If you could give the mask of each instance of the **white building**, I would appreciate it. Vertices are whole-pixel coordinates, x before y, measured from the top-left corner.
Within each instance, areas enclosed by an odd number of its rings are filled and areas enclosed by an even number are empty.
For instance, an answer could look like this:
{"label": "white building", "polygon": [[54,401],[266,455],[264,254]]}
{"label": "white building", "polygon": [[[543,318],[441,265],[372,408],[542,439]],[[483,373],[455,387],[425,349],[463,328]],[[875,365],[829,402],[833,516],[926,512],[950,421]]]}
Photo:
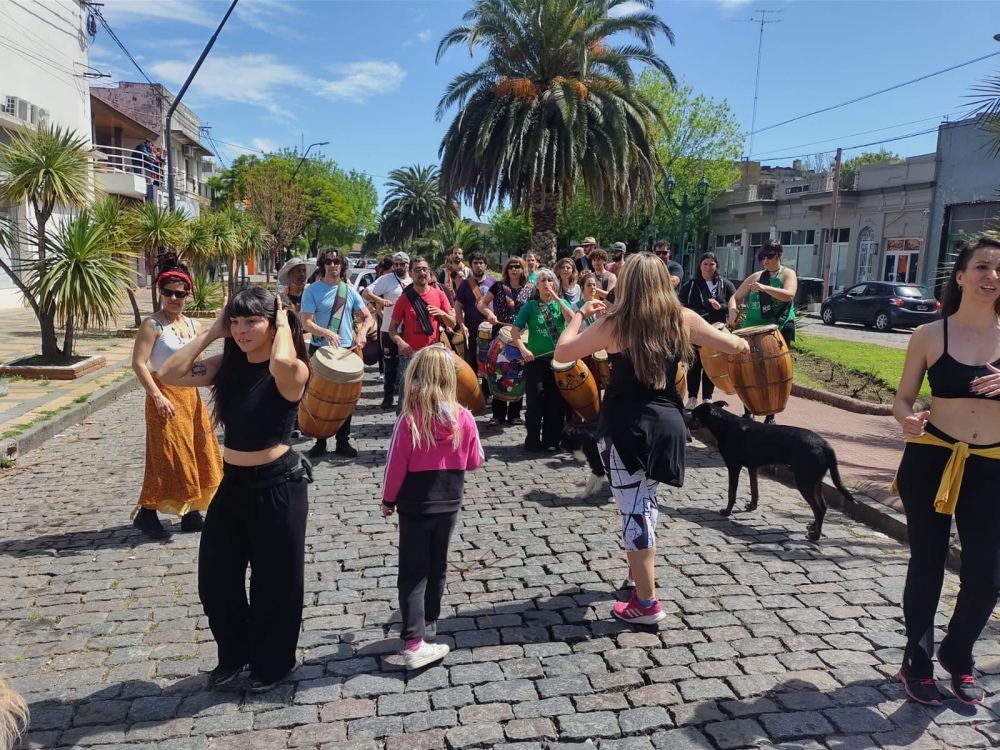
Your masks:
{"label": "white building", "polygon": [[[87,7],[79,0],[3,0],[0,12],[0,105],[0,143],[9,145],[11,132],[34,128],[45,122],[75,131],[90,143],[91,119],[89,82],[84,75],[88,70],[88,57]],[[0,271],[0,308],[21,307],[22,297],[9,277]],[[28,205],[10,206],[0,204],[0,217],[14,218],[22,228],[32,215]],[[23,260],[0,250],[4,262],[18,266]],[[57,207],[49,226],[56,226],[63,216]]]}

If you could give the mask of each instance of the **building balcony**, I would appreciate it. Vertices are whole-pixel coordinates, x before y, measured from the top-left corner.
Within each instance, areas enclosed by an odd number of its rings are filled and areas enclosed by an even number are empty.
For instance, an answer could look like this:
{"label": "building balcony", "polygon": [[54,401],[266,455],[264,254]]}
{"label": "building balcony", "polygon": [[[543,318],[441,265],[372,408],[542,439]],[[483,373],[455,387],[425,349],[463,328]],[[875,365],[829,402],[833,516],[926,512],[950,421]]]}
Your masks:
{"label": "building balcony", "polygon": [[154,160],[135,150],[102,145],[97,145],[95,149],[94,168],[97,186],[106,193],[133,199],[146,200],[148,193],[148,186],[159,182],[159,166]]}

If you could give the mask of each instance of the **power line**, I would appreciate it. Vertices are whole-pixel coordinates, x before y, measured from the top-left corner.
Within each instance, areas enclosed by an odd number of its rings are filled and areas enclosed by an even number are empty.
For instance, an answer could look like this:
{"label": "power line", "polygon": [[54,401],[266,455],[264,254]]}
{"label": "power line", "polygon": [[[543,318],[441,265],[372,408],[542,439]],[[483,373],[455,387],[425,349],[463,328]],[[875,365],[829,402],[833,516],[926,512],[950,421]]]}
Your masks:
{"label": "power line", "polygon": [[995,52],[940,70],[864,95],[780,122],[750,133],[751,137],[757,133],[763,132],[822,113],[830,111],[880,95],[963,67],[1000,55],[1000,52]]}
{"label": "power line", "polygon": [[118,47],[132,63],[149,84],[155,87],[158,85],[152,80],[132,54],[125,46],[117,36],[96,5],[91,4],[87,7],[98,19],[105,30]]}
{"label": "power line", "polygon": [[[852,146],[844,147],[843,151],[855,150],[872,146],[911,138],[935,132],[939,129],[936,127],[904,135]],[[804,158],[814,155],[811,153],[803,153],[801,154],[777,155],[768,158],[778,160],[787,159]]]}
{"label": "power line", "polygon": [[752,18],[747,21],[760,24],[760,29],[756,73],[752,116],[752,120],[748,154],[751,158],[753,154],[753,139],[756,121],[762,54],[763,46],[764,28],[766,24],[775,23],[781,23],[780,19],[768,20],[766,14],[771,13],[777,14],[783,12],[783,10],[760,10],[754,11],[761,14],[760,19]]}

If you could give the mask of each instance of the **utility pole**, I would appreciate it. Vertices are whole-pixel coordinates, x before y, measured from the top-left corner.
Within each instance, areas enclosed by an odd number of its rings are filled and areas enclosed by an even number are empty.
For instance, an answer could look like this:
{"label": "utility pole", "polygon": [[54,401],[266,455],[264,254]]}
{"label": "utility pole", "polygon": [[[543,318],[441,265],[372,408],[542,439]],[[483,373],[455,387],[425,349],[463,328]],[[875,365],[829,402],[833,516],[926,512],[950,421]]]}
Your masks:
{"label": "utility pole", "polygon": [[838,148],[836,154],[832,191],[832,199],[831,224],[828,234],[828,244],[824,253],[824,291],[823,295],[824,299],[833,292],[830,288],[831,276],[831,270],[834,236],[837,227],[842,155],[842,148]]}
{"label": "utility pole", "polygon": [[760,27],[754,96],[751,127],[749,137],[749,142],[748,157],[752,158],[753,153],[754,135],[756,119],[761,68],[762,50],[765,24],[780,23],[781,19],[776,19],[768,20],[767,13],[778,14],[783,12],[783,10],[768,10],[760,9],[754,12],[759,13],[761,17],[759,19],[755,18],[747,19],[750,23],[759,23]]}

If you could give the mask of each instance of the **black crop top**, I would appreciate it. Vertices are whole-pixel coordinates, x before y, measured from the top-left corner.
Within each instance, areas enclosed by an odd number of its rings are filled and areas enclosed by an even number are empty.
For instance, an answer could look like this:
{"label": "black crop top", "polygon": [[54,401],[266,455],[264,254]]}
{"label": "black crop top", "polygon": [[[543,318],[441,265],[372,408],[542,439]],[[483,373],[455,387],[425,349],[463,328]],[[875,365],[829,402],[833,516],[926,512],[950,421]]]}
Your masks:
{"label": "black crop top", "polygon": [[667,363],[667,381],[665,389],[656,389],[644,383],[640,382],[636,375],[631,359],[623,353],[609,353],[609,361],[611,365],[611,378],[607,390],[607,395],[628,400],[638,400],[647,401],[662,398],[675,399],[677,395],[675,378],[677,373],[678,359]]}
{"label": "black crop top", "polygon": [[297,403],[286,400],[278,390],[273,377],[269,371],[269,360],[264,362],[241,364],[239,371],[229,386],[237,397],[232,399],[220,418],[225,429],[224,444],[226,448],[241,451],[254,451],[267,449],[280,444],[290,445],[291,433],[297,413]]}
{"label": "black crop top", "polygon": [[[992,374],[986,365],[970,365],[959,362],[952,357],[948,351],[948,326],[947,317],[942,320],[943,326],[944,350],[942,354],[927,370],[927,375],[933,398],[988,398],[985,394],[976,393],[970,390],[972,381],[977,378]],[[1000,358],[992,363],[994,367],[1000,367]]]}

